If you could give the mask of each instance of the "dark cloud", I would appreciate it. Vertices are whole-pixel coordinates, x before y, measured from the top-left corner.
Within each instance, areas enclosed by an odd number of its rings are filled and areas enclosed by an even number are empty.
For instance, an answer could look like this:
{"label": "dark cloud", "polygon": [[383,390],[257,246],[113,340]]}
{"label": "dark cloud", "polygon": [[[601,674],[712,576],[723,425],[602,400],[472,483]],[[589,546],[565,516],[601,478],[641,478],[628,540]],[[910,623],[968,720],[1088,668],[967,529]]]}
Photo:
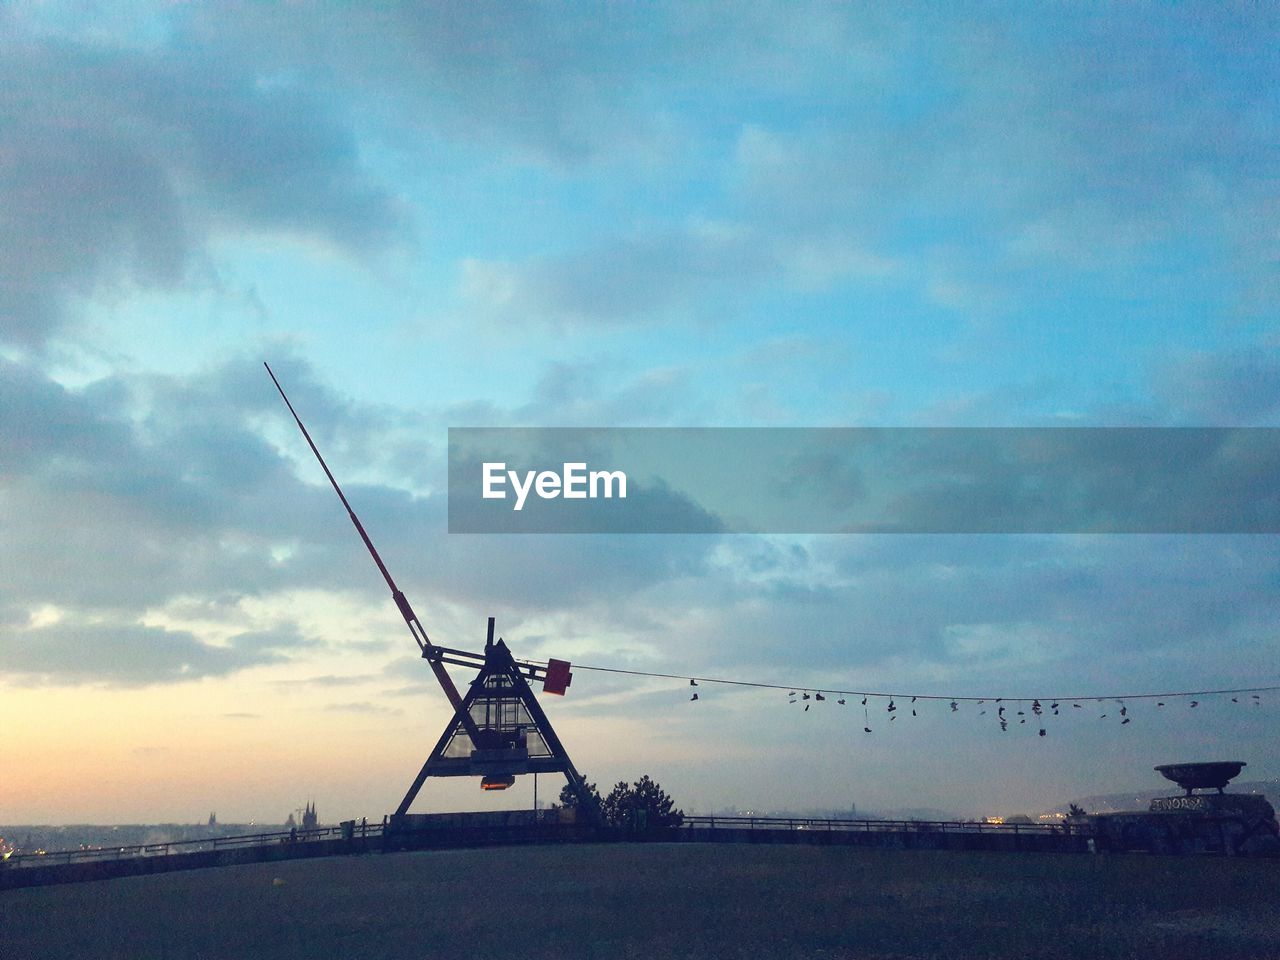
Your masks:
{"label": "dark cloud", "polygon": [[6,413],[0,420],[0,444],[5,452],[0,468],[9,478],[30,470],[52,471],[65,468],[68,460],[93,461],[100,464],[129,444],[129,429],[111,415],[120,415],[120,403],[110,387],[96,387],[87,395],[75,397],[34,366],[7,361],[0,357],[0,405]]}
{"label": "dark cloud", "polygon": [[1196,353],[1171,362],[1156,374],[1154,386],[1156,394],[1162,405],[1178,410],[1182,417],[1193,422],[1221,425],[1273,424],[1280,409],[1280,350],[1256,347],[1245,349]]}
{"label": "dark cloud", "polygon": [[[496,537],[447,535],[443,500],[367,482],[347,484],[347,494],[436,641],[476,650],[482,641],[484,614],[497,614],[500,630],[520,656],[563,656],[580,663],[828,687],[891,687],[948,694],[1118,692],[1274,682],[1277,561],[1268,537],[919,537],[546,536]],[[122,376],[89,389],[100,401],[91,413],[83,390],[66,390],[20,369],[4,380],[29,416],[50,409],[39,458],[23,459],[6,478],[2,568],[10,615],[0,633],[0,668],[20,682],[133,686],[215,676],[307,655],[307,637],[291,629],[249,630],[224,645],[205,644],[195,632],[138,627],[136,618],[149,607],[171,603],[194,618],[229,622],[237,599],[301,587],[350,592],[371,610],[392,611],[384,586],[302,441],[266,377],[255,389],[252,360],[212,368],[184,383]],[[680,718],[688,690],[649,693],[643,682],[578,671],[570,699],[556,706],[560,735],[579,743],[595,719],[664,718],[654,729],[713,742],[766,722],[749,698],[711,688],[704,697],[737,719]],[[286,379],[341,479],[363,444],[407,443],[400,419],[337,397],[304,365],[285,360]],[[394,623],[378,641],[406,653],[379,674],[314,676],[311,688],[353,692],[365,681],[401,687],[366,700],[332,702],[325,710],[353,721],[401,717],[403,696],[440,698],[429,670]],[[51,516],[24,507],[53,463],[79,457],[83,466],[62,473],[80,520],[49,535]],[[210,428],[224,460],[243,460],[243,470],[201,460],[193,438]],[[64,622],[31,629],[17,615],[51,603],[64,608]],[[300,458],[292,463],[260,439],[264,418]],[[207,505],[184,516],[170,487]],[[287,541],[293,553],[273,561],[269,547]],[[1177,736],[1161,734],[1176,754]]]}
{"label": "dark cloud", "polygon": [[[249,360],[226,364],[186,380],[118,375],[80,390],[65,389],[24,364],[7,364],[0,385],[8,409],[20,415],[0,421],[5,447],[17,455],[3,461],[5,510],[0,518],[0,578],[6,585],[6,620],[18,629],[33,612],[49,604],[84,622],[129,623],[155,608],[235,626],[239,600],[295,589],[346,591],[389,605],[385,586],[262,368]],[[611,594],[634,592],[698,568],[712,538],[638,538],[635,542],[533,537],[496,552],[483,539],[447,536],[444,495],[417,496],[385,486],[346,480],[364,466],[361,451],[382,446],[430,463],[430,436],[425,428],[389,444],[403,425],[398,419],[342,401],[317,382],[306,366],[287,361],[279,366],[285,381],[384,558],[433,631],[436,601],[504,611],[559,610],[592,604]],[[210,648],[208,670],[261,663],[270,651],[302,645],[295,633],[244,633],[227,648]],[[264,418],[298,459],[296,466],[260,435]],[[407,638],[353,636],[350,645],[382,650]],[[138,680],[160,682],[169,674],[143,668]]]}
{"label": "dark cloud", "polygon": [[970,536],[876,536],[853,538],[819,538],[814,563],[836,571],[847,617],[841,628],[860,646],[900,643],[926,651],[937,662],[988,670],[1013,667],[1030,677],[1074,676],[1126,661],[1135,675],[1161,677],[1172,671],[1189,680],[1207,665],[1197,656],[1207,650],[1237,650],[1239,660],[1213,658],[1225,681],[1271,672],[1255,654],[1244,654],[1258,642],[1270,644],[1265,624],[1275,606],[1275,587],[1280,570],[1267,536],[1131,536],[1109,535],[1088,537]]}
{"label": "dark cloud", "polygon": [[567,164],[588,162],[604,154],[615,158],[629,149],[649,157],[665,133],[662,114],[647,98],[641,81],[661,81],[681,24],[664,9],[614,7],[605,12],[534,4],[474,3],[464,5],[397,2],[376,6],[313,7],[301,18],[296,10],[268,3],[243,3],[233,19],[215,6],[196,7],[183,26],[184,40],[276,71],[302,74],[316,85],[359,90],[379,109],[397,114],[400,122],[429,133],[517,153],[542,163]]}
{"label": "dark cloud", "polygon": [[335,247],[361,254],[404,237],[404,219],[393,197],[363,170],[352,135],[332,118],[318,100],[287,86],[262,84],[254,74],[193,50],[119,51],[47,39],[25,39],[17,31],[0,43],[0,277],[0,332],[14,345],[36,346],[65,321],[68,298],[109,293],[119,287],[170,288],[188,279],[210,233],[228,230],[276,230],[323,238]]}
{"label": "dark cloud", "polygon": [[[645,30],[654,48],[614,59],[628,80],[662,55],[699,94],[691,101],[737,134],[734,146],[715,141],[716,187],[698,208],[699,219],[674,220],[635,204],[651,218],[556,244],[522,259],[475,259],[465,265],[461,285],[466,307],[501,322],[604,325],[734,321],[761,288],[787,287],[793,302],[816,290],[857,285],[866,294],[887,288],[973,322],[1020,321],[1027,337],[1054,311],[1075,309],[1057,291],[1086,289],[1119,311],[1141,302],[1155,314],[1204,289],[1217,290],[1226,308],[1264,317],[1277,285],[1274,244],[1258,226],[1273,220],[1276,123],[1265,92],[1274,86],[1274,66],[1264,54],[1276,24],[1264,15],[1214,24],[1215,40],[1203,47],[1184,41],[1204,28],[1193,15],[1159,21],[1120,12],[1104,19],[1064,10],[1053,14],[1054,36],[1028,38],[1046,19],[977,14],[955,20],[912,10],[891,23],[865,11],[812,9],[792,21],[766,3],[720,25],[713,54],[692,54],[705,26],[666,10],[663,23],[680,22],[685,31]],[[722,101],[707,93],[733,76],[738,97]],[[610,106],[622,117],[641,112],[623,96]],[[1194,256],[1168,256],[1192,236],[1199,238]],[[590,28],[574,24],[583,47],[594,39]],[[1240,50],[1223,71],[1222,47]],[[566,62],[580,66],[589,55],[576,49]],[[807,82],[822,92],[806,100]],[[672,88],[666,102],[685,103]]]}
{"label": "dark cloud", "polygon": [[[1275,314],[1275,15],[1243,7],[1231,11],[968,13],[953,25],[930,7],[881,15],[848,7],[764,3],[725,8],[678,4],[584,9],[534,4],[184,5],[154,15],[166,28],[134,43],[87,23],[24,38],[24,18],[0,10],[0,333],[17,357],[70,347],[80,302],[168,308],[128,297],[230,278],[246,260],[215,261],[228,235],[282,233],[362,258],[406,239],[408,215],[374,168],[403,176],[417,203],[458,205],[466,229],[443,225],[441,256],[471,256],[454,324],[500,321],[513,379],[451,409],[408,412],[351,400],[290,352],[270,358],[395,576],[437,641],[477,649],[491,612],[519,655],[813,685],[895,686],[979,694],[1275,682],[1278,566],[1270,537],[1038,537],[456,536],[445,533],[444,424],[563,424],[853,420],[845,389],[892,389],[903,405],[941,398],[935,423],[955,423],[958,390],[990,388],[965,423],[1025,422],[1026,411],[1097,413],[1080,395],[1114,374],[1120,402],[1148,388],[1132,351],[1167,331],[1174,344],[1216,336],[1207,326]],[[181,682],[309,656],[318,642],[286,623],[302,589],[332,594],[371,616],[340,648],[385,674],[321,675],[297,684],[351,695],[380,682],[439,705],[439,689],[395,617],[386,589],[257,360],[214,356],[200,373],[179,378],[123,372],[140,361],[110,328],[89,339],[119,371],[85,387],[64,387],[33,365],[0,360],[0,669],[16,683],[141,685]],[[689,784],[794,778],[796,750],[772,767],[758,745],[805,743],[824,772],[835,736],[747,710],[680,712],[734,701],[709,688],[704,703],[582,670],[563,706],[574,742],[590,746],[596,718],[634,718],[661,743],[723,756],[689,762]],[[1141,422],[1273,422],[1280,380],[1268,348],[1185,357],[1165,368]],[[1202,476],[1199,508],[1230,512],[1277,467],[1206,453],[1170,465]],[[550,363],[528,397],[517,395],[545,330],[505,336],[530,319],[577,328],[551,347],[561,357],[602,334],[627,358]],[[979,489],[966,499],[941,489],[904,505],[933,524],[1026,504],[978,469]],[[795,464],[803,478],[789,495],[834,503],[868,488],[845,461],[820,455]],[[841,796],[904,779],[902,742],[878,756],[870,746]],[[1130,751],[1219,749],[1218,734],[1170,727]],[[1000,364],[956,350],[955,325],[995,316],[1009,322],[980,343]],[[983,740],[972,769],[1060,764]],[[1096,759],[1116,738],[1080,732],[1074,752],[1082,779],[1113,773]],[[784,366],[780,327],[814,333],[814,354]],[[1104,453],[1092,465],[1115,480],[1114,501],[1135,492],[1122,457]],[[269,304],[278,261],[245,267]],[[329,704],[335,716],[387,713],[376,699]],[[413,273],[369,284],[401,306]],[[157,610],[172,624],[216,623],[220,644],[193,628],[142,626]],[[728,353],[756,345],[752,384]],[[656,348],[682,366],[636,372]],[[671,495],[650,506],[698,510],[695,496]],[[322,352],[333,330],[299,331]],[[644,340],[643,328],[663,324],[671,340]],[[975,471],[955,457],[929,468]]]}
{"label": "dark cloud", "polygon": [[[274,578],[263,552],[252,559],[218,548],[218,539],[238,526],[237,508],[273,485],[287,483],[287,467],[263,440],[243,429],[238,434],[206,421],[178,418],[167,431],[151,436],[131,418],[133,391],[122,380],[73,393],[25,368],[11,366],[5,384],[22,416],[4,420],[3,431],[23,457],[6,465],[7,497],[15,509],[4,520],[8,542],[14,547],[2,563],[15,600],[100,607],[155,602],[188,589],[206,596],[243,583],[244,574],[233,567],[246,562],[266,587]],[[271,538],[270,527],[244,530],[247,540],[264,545]],[[102,402],[107,394],[117,395],[117,403]],[[47,567],[31,564],[38,555]],[[234,394],[223,399],[234,407]]]}
{"label": "dark cloud", "polygon": [[[821,537],[804,539],[715,536],[449,536],[443,496],[420,496],[372,482],[349,482],[345,492],[436,641],[477,648],[486,614],[499,615],[502,632],[529,655],[560,656],[571,647],[582,661],[663,671],[700,670],[819,684],[887,676],[947,685],[1046,683],[1064,675],[1110,689],[1110,669],[1134,678],[1204,678],[1203,649],[1222,650],[1211,672],[1250,682],[1267,666],[1279,571],[1266,537]],[[255,360],[214,367],[186,382],[119,376],[82,390],[68,390],[17,364],[0,382],[27,427],[5,418],[6,446],[21,453],[5,463],[0,579],[5,583],[4,668],[46,682],[160,683],[227,673],[305,652],[307,638],[288,628],[246,631],[226,645],[208,645],[192,633],[135,626],[147,609],[162,608],[235,625],[239,600],[300,588],[350,592],[377,610],[392,611],[384,584],[263,372],[254,387]],[[303,365],[285,361],[300,409],[341,479],[358,466],[347,457],[392,436],[395,446],[431,444],[429,429],[406,441],[399,419],[337,398]],[[350,639],[393,649],[409,642],[395,626]],[[47,604],[62,609],[68,626],[27,627],[27,618]],[[298,460],[287,460],[257,432],[275,416],[273,428]],[[417,658],[405,657],[400,678],[432,687]],[[328,676],[314,683],[337,687],[369,678]],[[216,455],[200,451],[205,430]]]}
{"label": "dark cloud", "polygon": [[[16,279],[3,294],[11,339],[39,343],[66,295],[120,281],[165,287],[188,275],[210,229],[294,230],[358,251],[381,247],[403,235],[404,218],[393,196],[361,164],[353,131],[400,143],[412,154],[442,142],[499,147],[578,168],[600,160],[645,169],[669,154],[703,177],[711,166],[730,186],[692,220],[670,222],[659,205],[650,220],[567,241],[518,261],[478,256],[463,281],[470,307],[504,319],[614,324],[729,317],[744,294],[779,278],[796,289],[891,275],[932,301],[973,318],[1045,298],[1046,269],[1099,278],[1111,295],[1127,289],[1134,264],[1152,268],[1160,244],[1197,231],[1233,258],[1169,264],[1167,278],[1232,276],[1262,314],[1276,273],[1254,224],[1269,222],[1269,144],[1275,131],[1265,99],[1274,22],[1260,15],[1216,22],[1205,48],[1183,42],[1183,31],[1205,32],[1199,17],[1054,15],[1055,40],[1028,43],[1035,21],[992,14],[953,25],[926,10],[893,17],[807,5],[803,14],[765,2],[732,17],[673,4],[598,14],[533,5],[408,4],[312,9],[243,2],[229,18],[220,6],[194,4],[170,15],[168,41],[145,50],[32,39],[11,41],[2,91],[18,144],[4,155],[28,254],[0,250]],[[695,121],[717,129],[712,144],[691,145],[681,125]],[[1233,49],[1233,71],[1219,76],[1219,54]]]}
{"label": "dark cloud", "polygon": [[169,630],[122,622],[100,622],[72,621],[25,629],[9,629],[0,634],[0,669],[30,682],[45,684],[96,684],[131,687],[152,684],[182,682],[227,675],[254,666],[284,662],[289,644],[274,643],[220,646],[204,642],[186,630]]}
{"label": "dark cloud", "polygon": [[986,532],[1259,533],[1280,530],[1280,497],[1273,480],[1280,465],[1280,432],[1270,430],[1058,428],[1022,431],[982,430],[909,431],[903,434],[908,448],[901,473],[893,466],[876,480],[897,490],[884,529],[906,532]]}
{"label": "dark cloud", "polygon": [[[291,464],[256,429],[265,411],[277,419],[283,435],[301,447],[297,452],[313,480],[324,483],[263,369],[254,360],[229,363],[183,382],[161,377],[112,377],[81,390],[68,390],[39,374],[33,366],[7,363],[0,388],[11,416],[0,421],[0,438],[15,455],[2,462],[9,509],[1,522],[10,548],[0,559],[12,602],[133,611],[183,597],[229,610],[239,598],[297,585],[343,588],[353,579],[328,557],[331,547],[350,548],[353,536],[329,488],[298,479]],[[386,425],[377,413],[358,414],[314,383],[307,369],[286,361],[282,366],[296,375],[297,394],[308,403],[316,438],[356,457]],[[366,503],[376,517],[379,505],[395,517],[408,497],[387,490]]]}
{"label": "dark cloud", "polygon": [[[809,548],[761,538],[726,538],[714,573],[683,584],[672,583],[617,604],[609,613],[614,630],[645,644],[639,657],[618,649],[578,660],[605,665],[827,688],[909,690],[942,695],[1024,695],[1121,692],[1267,684],[1280,679],[1271,661],[1275,645],[1268,622],[1275,616],[1280,567],[1265,537],[1089,537],[862,536],[812,538]],[[584,672],[581,688],[595,690],[598,677]]]}
{"label": "dark cloud", "polygon": [[318,641],[302,636],[295,626],[289,625],[275,629],[245,632],[231,637],[228,644],[232,649],[250,656],[265,654],[276,651],[318,646]]}
{"label": "dark cloud", "polygon": [[[744,205],[793,228],[850,227],[891,245],[915,216],[970,246],[977,267],[991,251],[980,243],[996,227],[1025,231],[1021,251],[1100,270],[1113,258],[1188,228],[1187,216],[1212,215],[1219,198],[1203,194],[1205,182],[1189,175],[1185,158],[1196,157],[1196,175],[1235,181],[1253,192],[1265,190],[1265,171],[1274,161],[1266,145],[1276,121],[1249,122],[1266,97],[1266,81],[1274,66],[1265,52],[1277,26],[1266,14],[1215,23],[1215,41],[1202,47],[1186,44],[1185,32],[1201,36],[1205,26],[1195,14],[1156,20],[1120,10],[1104,18],[1073,11],[1023,18],[991,13],[957,20],[917,13],[899,19],[896,30],[868,34],[872,48],[885,55],[876,81],[833,89],[845,110],[801,112],[780,123],[747,123],[738,144],[739,192]],[[1042,32],[1050,20],[1055,36],[1031,42],[1028,32]],[[866,118],[892,113],[899,122],[866,124]],[[1236,50],[1226,71],[1220,46]],[[860,10],[843,18],[849,24],[863,19]]]}

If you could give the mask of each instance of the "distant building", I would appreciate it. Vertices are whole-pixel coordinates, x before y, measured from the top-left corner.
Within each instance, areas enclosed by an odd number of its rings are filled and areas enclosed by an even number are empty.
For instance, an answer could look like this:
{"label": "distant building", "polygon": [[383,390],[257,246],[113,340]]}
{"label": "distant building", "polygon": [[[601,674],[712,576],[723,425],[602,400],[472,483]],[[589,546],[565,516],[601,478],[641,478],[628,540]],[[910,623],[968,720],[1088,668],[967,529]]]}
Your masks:
{"label": "distant building", "polygon": [[217,826],[216,813],[211,812],[209,816],[207,824],[209,827],[213,827]]}
{"label": "distant building", "polygon": [[[314,802],[308,802],[305,809],[290,813],[284,825],[286,829],[312,830],[318,827],[318,816]],[[295,813],[301,814],[301,823],[295,818]]]}

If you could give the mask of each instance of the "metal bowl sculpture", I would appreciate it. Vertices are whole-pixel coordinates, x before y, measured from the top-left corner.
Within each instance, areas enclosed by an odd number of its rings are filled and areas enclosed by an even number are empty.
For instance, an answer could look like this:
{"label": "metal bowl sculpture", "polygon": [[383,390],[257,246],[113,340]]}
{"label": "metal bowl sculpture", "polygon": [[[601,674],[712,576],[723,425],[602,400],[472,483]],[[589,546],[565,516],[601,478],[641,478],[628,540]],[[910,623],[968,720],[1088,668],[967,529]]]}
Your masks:
{"label": "metal bowl sculpture", "polygon": [[1189,797],[1194,789],[1217,789],[1220,794],[1230,780],[1238,775],[1246,763],[1241,761],[1218,761],[1216,762],[1200,762],[1180,763],[1157,766],[1154,769],[1167,779],[1177,783]]}

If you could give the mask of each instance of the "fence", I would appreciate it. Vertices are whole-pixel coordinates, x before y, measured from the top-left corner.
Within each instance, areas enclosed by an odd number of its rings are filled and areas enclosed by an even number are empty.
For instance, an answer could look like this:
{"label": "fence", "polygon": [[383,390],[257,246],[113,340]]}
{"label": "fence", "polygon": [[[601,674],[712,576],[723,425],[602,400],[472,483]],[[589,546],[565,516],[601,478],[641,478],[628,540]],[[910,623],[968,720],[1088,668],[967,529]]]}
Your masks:
{"label": "fence", "polygon": [[367,825],[348,821],[353,826],[341,825],[243,835],[107,847],[84,847],[68,850],[15,854],[4,861],[5,868],[12,869],[126,859],[138,857],[167,857],[192,853],[281,844],[298,844],[358,837],[380,837],[383,827],[381,822]]}
{"label": "fence", "polygon": [[796,818],[689,816],[676,828],[597,827],[511,810],[505,817],[492,814],[456,814],[409,816],[372,823],[347,821],[337,826],[116,847],[93,848],[14,855],[0,868],[0,888],[97,879],[207,867],[348,854],[533,843],[630,842],[783,843],[925,849],[1082,852],[1093,832],[1082,826],[1047,824],[997,824],[963,821],[853,820]]}

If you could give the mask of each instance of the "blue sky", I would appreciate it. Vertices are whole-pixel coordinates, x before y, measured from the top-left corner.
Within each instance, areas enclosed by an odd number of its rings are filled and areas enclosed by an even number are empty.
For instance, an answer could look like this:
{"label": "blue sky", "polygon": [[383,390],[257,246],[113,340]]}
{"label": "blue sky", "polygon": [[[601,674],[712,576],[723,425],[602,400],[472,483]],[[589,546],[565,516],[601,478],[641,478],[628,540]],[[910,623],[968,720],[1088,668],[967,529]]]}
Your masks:
{"label": "blue sky", "polygon": [[[279,817],[314,794],[326,815],[390,810],[447,716],[361,548],[260,367],[270,360],[434,637],[473,646],[491,612],[518,653],[669,672],[944,693],[1103,693],[1280,683],[1275,634],[1280,569],[1271,537],[451,537],[445,532],[444,453],[448,426],[1280,425],[1279,16],[1265,5],[403,4],[16,3],[0,9],[0,529],[0,718],[14,735],[23,788],[0,800],[0,821],[91,820]],[[583,769],[602,783],[650,772],[688,805],[931,806],[1006,812],[1153,781],[1155,763],[1239,754],[1259,776],[1280,776],[1273,708],[1068,727],[1039,742],[951,716],[866,739],[859,717],[800,715],[774,696],[728,693],[690,706],[678,685],[622,682],[584,673],[552,714]],[[86,799],[63,790],[85,749],[88,724],[113,787]]]}

